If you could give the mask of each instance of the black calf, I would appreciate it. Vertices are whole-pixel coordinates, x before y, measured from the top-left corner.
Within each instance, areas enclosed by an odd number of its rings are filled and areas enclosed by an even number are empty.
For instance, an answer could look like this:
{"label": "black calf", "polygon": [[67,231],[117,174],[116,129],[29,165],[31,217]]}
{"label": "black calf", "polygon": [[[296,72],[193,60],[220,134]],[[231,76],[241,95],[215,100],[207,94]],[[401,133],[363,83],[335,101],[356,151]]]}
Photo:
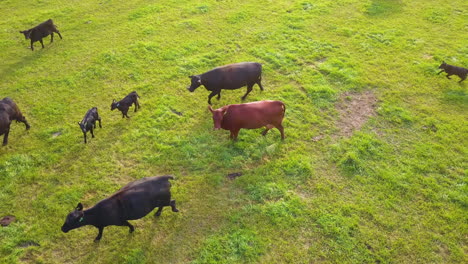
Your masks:
{"label": "black calf", "polygon": [[95,107],[94,107],[87,111],[87,112],[85,116],[82,121],[78,123],[83,133],[84,137],[84,143],[87,143],[87,131],[90,131],[93,139],[95,137],[93,131],[94,128],[96,128],[96,120],[99,121],[99,127],[102,128],[101,123],[101,119],[98,114],[97,108]]}
{"label": "black calf", "polygon": [[439,67],[439,69],[443,69],[437,74],[439,74],[445,71],[447,73],[446,77],[451,80],[450,76],[452,75],[456,75],[460,77],[462,79],[458,82],[460,83],[466,79],[468,74],[468,69],[461,67],[450,65],[443,62]]}
{"label": "black calf", "polygon": [[61,39],[62,39],[62,37],[60,33],[56,27],[51,19],[48,20],[30,29],[22,31],[19,32],[25,35],[25,39],[31,39],[31,47],[32,51],[34,50],[33,45],[33,43],[39,41],[41,44],[43,49],[44,47],[43,41],[42,39],[47,36],[51,34],[51,44],[53,41],[54,32],[58,34]]}
{"label": "black calf", "polygon": [[119,110],[122,112],[122,118],[126,117],[129,118],[127,114],[129,107],[133,104],[135,105],[135,109],[134,112],[136,112],[140,107],[139,103],[138,102],[139,95],[134,91],[133,91],[124,98],[118,102],[114,99],[111,105],[111,111],[117,108]]}

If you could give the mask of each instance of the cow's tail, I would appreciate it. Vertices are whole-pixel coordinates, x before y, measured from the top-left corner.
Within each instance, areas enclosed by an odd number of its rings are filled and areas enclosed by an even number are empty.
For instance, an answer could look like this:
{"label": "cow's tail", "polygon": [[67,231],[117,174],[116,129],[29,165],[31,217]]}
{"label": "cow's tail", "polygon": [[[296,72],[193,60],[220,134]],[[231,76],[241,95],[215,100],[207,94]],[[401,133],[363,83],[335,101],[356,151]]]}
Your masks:
{"label": "cow's tail", "polygon": [[283,117],[284,119],[286,108],[286,107],[284,103],[282,103],[283,112],[282,115],[283,113]]}

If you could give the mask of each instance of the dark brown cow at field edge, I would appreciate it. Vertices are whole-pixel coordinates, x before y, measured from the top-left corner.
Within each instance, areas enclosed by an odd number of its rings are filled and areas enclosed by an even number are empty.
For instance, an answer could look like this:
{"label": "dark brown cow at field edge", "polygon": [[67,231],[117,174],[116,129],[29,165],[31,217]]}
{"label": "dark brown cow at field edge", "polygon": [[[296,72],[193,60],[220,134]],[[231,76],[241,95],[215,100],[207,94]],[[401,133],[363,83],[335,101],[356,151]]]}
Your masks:
{"label": "dark brown cow at field edge", "polygon": [[466,79],[468,74],[468,69],[461,67],[450,65],[444,62],[439,66],[439,69],[443,69],[437,74],[439,74],[445,71],[447,73],[446,77],[451,80],[450,76],[452,75],[456,75],[460,77],[462,79],[458,82],[460,83]]}
{"label": "dark brown cow at field edge", "polygon": [[231,64],[215,68],[202,74],[198,75],[189,76],[191,79],[191,86],[186,88],[191,92],[203,84],[207,90],[211,92],[208,97],[208,104],[211,104],[211,98],[216,95],[218,100],[222,97],[220,94],[222,89],[232,90],[247,86],[247,92],[242,98],[243,101],[252,90],[254,84],[258,84],[261,90],[264,91],[261,82],[262,66],[260,63],[252,62],[244,62],[240,63]]}
{"label": "dark brown cow at field edge", "polygon": [[48,19],[48,20],[30,29],[22,31],[19,32],[25,35],[25,39],[31,39],[31,46],[30,46],[32,51],[34,50],[33,45],[33,43],[39,41],[41,44],[43,49],[44,47],[43,40],[42,40],[45,36],[51,35],[51,44],[53,41],[54,32],[58,34],[61,39],[62,39],[62,37],[56,26],[53,23],[52,19]]}
{"label": "dark brown cow at field edge", "polygon": [[26,131],[30,129],[30,126],[13,100],[7,97],[0,101],[0,135],[4,135],[3,146],[8,145],[8,137],[11,123],[14,119],[15,121],[24,123],[26,127]]}
{"label": "dark brown cow at field edge", "polygon": [[228,105],[215,110],[212,109],[210,105],[208,108],[213,113],[214,130],[222,128],[226,130],[230,130],[230,138],[236,140],[240,129],[242,128],[251,129],[257,129],[265,126],[266,128],[262,133],[262,135],[266,135],[271,128],[275,127],[280,131],[282,140],[284,140],[284,130],[282,124],[286,108],[283,102],[279,101],[275,101],[265,100],[266,101],[261,101],[242,104],[238,104]]}
{"label": "dark brown cow at field edge", "polygon": [[83,205],[79,202],[74,211],[68,214],[66,220],[61,229],[65,233],[73,229],[88,225],[95,226],[99,231],[98,235],[95,239],[96,242],[101,239],[104,227],[112,225],[121,226],[128,226],[131,234],[135,229],[128,221],[142,218],[152,211],[156,206],[159,210],[154,214],[159,217],[164,206],[171,206],[173,212],[178,212],[175,200],[171,200],[170,185],[169,179],[175,179],[170,175],[164,176],[143,178],[128,184],[115,193],[110,197],[100,201],[95,206],[83,211]]}

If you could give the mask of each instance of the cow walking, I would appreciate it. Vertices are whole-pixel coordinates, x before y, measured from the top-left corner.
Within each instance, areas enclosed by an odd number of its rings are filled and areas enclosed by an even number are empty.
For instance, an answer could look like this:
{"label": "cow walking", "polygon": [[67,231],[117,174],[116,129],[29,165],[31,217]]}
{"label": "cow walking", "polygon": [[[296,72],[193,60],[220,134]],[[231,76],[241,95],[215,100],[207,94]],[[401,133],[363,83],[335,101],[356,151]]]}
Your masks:
{"label": "cow walking", "polygon": [[98,113],[97,107],[94,107],[87,111],[87,112],[82,121],[78,123],[83,133],[84,137],[84,142],[86,145],[87,141],[87,131],[90,131],[93,139],[95,137],[93,131],[94,128],[96,128],[96,121],[99,121],[99,127],[102,128],[101,121],[101,119]]}
{"label": "cow walking", "polygon": [[213,110],[211,106],[208,107],[213,116],[214,128],[216,130],[221,128],[226,130],[230,130],[230,138],[236,141],[240,128],[255,129],[263,127],[267,127],[261,134],[265,136],[271,128],[275,127],[280,131],[282,140],[284,140],[284,129],[282,125],[282,120],[283,120],[286,108],[283,102],[277,101],[266,100],[262,101],[240,104],[228,105],[215,110]]}
{"label": "cow walking", "polygon": [[443,69],[437,74],[439,74],[445,71],[447,73],[446,78],[451,79],[450,76],[452,75],[456,75],[460,77],[462,79],[458,82],[460,83],[466,79],[468,74],[468,69],[461,67],[450,65],[444,62],[439,66],[439,69]]}
{"label": "cow walking", "polygon": [[221,98],[221,89],[232,90],[247,86],[247,91],[242,98],[243,101],[252,90],[254,84],[258,84],[262,92],[264,90],[261,83],[262,66],[260,63],[252,62],[243,62],[239,63],[231,64],[215,68],[202,74],[189,76],[191,79],[191,86],[187,88],[191,93],[197,88],[202,85],[209,91],[211,91],[208,97],[208,104],[211,104],[211,98],[216,95],[218,100]]}
{"label": "cow walking", "polygon": [[52,20],[53,19],[48,19],[48,20],[30,29],[22,31],[19,32],[25,35],[25,39],[30,39],[31,41],[31,50],[34,51],[33,43],[38,41],[42,44],[42,48],[44,48],[43,40],[42,39],[47,36],[51,34],[51,43],[53,42],[54,32],[58,34],[61,39],[62,39],[62,37],[56,26],[54,24]]}
{"label": "cow walking", "polygon": [[11,122],[14,120],[24,123],[26,127],[26,130],[30,130],[30,126],[26,119],[22,114],[18,107],[12,99],[6,97],[0,101],[0,135],[4,135],[3,146],[7,145]]}
{"label": "cow walking", "polygon": [[111,111],[117,108],[119,110],[122,112],[122,118],[126,117],[129,118],[129,116],[127,115],[129,108],[133,103],[135,106],[134,112],[135,112],[141,107],[137,99],[141,97],[135,92],[137,91],[133,91],[121,100],[117,102],[114,98],[111,104]]}
{"label": "cow walking", "polygon": [[61,229],[65,233],[73,229],[88,225],[95,226],[99,231],[98,235],[95,239],[96,242],[101,239],[104,227],[112,225],[121,226],[128,226],[130,233],[134,231],[134,226],[129,223],[128,220],[134,220],[142,218],[152,211],[156,206],[158,209],[154,216],[160,216],[164,206],[171,206],[173,212],[178,212],[175,200],[171,200],[170,185],[169,179],[174,179],[173,176],[167,175],[165,176],[143,178],[128,184],[115,193],[110,197],[100,201],[95,206],[83,211],[83,206],[80,202],[75,209],[66,218],[66,220]]}

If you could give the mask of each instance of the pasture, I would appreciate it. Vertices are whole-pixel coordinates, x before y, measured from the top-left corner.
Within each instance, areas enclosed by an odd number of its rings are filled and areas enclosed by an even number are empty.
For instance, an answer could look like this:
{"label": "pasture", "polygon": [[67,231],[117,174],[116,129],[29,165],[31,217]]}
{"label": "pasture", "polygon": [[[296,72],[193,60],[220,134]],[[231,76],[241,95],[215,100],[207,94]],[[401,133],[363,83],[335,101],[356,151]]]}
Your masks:
{"label": "pasture", "polygon": [[[7,146],[0,148],[0,217],[13,214],[17,219],[6,227],[0,227],[0,263],[418,263],[468,263],[468,182],[467,173],[468,119],[468,84],[453,76],[451,81],[437,73],[441,61],[468,68],[468,2],[461,0],[365,0],[321,1],[225,0],[192,1],[182,0],[140,0],[128,1],[0,0],[0,99],[9,95],[16,102],[32,127],[27,132],[22,124],[13,123]],[[229,141],[227,130],[213,131],[213,121],[207,106],[208,93],[202,86],[192,94],[185,88],[191,84],[188,76],[205,72],[217,66],[244,61],[260,62],[263,66],[263,93],[256,85],[245,101],[282,100],[286,106],[284,124],[286,138],[281,142],[278,130],[273,129],[263,138],[260,130],[240,130],[238,142]],[[129,182],[143,177],[172,174],[172,197],[177,200],[178,214],[165,209],[159,217],[148,216],[131,222],[136,228],[131,235],[125,227],[107,226],[100,243],[93,243],[97,228],[86,226],[64,234],[59,230],[67,215],[80,201],[87,209]],[[37,41],[33,52],[29,48],[30,43],[19,33],[49,19],[53,19],[64,38],[44,39],[44,50]],[[97,107],[103,124],[85,144],[78,123],[90,107]],[[141,108],[135,114],[132,107],[124,120],[119,111],[110,111],[112,99],[119,100],[132,91],[138,91]],[[223,91],[221,100],[212,99],[214,108],[239,102],[246,89]],[[243,174],[233,180],[226,176],[237,171]]]}

